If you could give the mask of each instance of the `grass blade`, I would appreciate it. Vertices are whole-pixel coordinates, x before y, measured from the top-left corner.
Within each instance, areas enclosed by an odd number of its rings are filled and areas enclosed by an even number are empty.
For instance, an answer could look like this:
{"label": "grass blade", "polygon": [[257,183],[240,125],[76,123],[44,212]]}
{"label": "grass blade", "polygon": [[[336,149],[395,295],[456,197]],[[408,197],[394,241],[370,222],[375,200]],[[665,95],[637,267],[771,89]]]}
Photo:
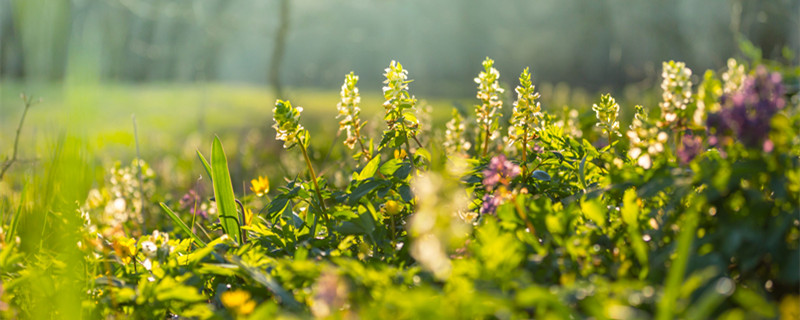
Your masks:
{"label": "grass blade", "polygon": [[5,239],[6,243],[11,243],[14,238],[18,224],[26,194],[27,186],[22,189],[20,196],[20,201],[16,211],[13,216]]}
{"label": "grass blade", "polygon": [[694,199],[694,204],[689,207],[684,214],[684,219],[681,223],[681,230],[677,237],[677,245],[675,251],[675,257],[670,268],[666,279],[663,297],[660,300],[657,308],[656,319],[661,320],[674,319],[673,313],[679,297],[680,286],[684,279],[691,252],[692,243],[697,230],[700,210],[704,204],[702,200]]}
{"label": "grass blade", "polygon": [[190,228],[165,204],[161,201],[160,205],[165,212],[166,212],[176,225],[182,229],[185,233],[192,237],[193,241],[200,247],[205,247],[206,243],[199,238],[196,234],[192,232]]}
{"label": "grass blade", "polygon": [[212,172],[211,167],[208,162],[198,149],[197,151],[197,155],[204,167],[209,178],[210,179],[212,180],[212,185],[213,183]]}
{"label": "grass blade", "polygon": [[241,244],[240,233],[239,227],[240,227],[236,205],[225,153],[219,138],[215,136],[212,146],[211,159],[211,174],[216,204],[219,211],[220,220],[224,232],[236,242]]}

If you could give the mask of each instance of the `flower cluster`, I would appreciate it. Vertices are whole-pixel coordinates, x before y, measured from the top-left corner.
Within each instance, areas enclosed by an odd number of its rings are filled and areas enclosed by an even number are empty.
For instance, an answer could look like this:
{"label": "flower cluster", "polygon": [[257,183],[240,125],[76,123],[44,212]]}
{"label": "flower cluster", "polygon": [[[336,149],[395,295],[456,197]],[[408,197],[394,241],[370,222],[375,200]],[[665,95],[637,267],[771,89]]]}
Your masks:
{"label": "flower cluster", "polygon": [[147,270],[151,270],[154,261],[161,261],[161,262],[175,250],[175,246],[170,241],[168,233],[157,231],[159,230],[154,230],[152,234],[141,237],[139,240],[137,250],[145,256],[145,260],[142,263]]}
{"label": "flower cluster", "polygon": [[415,134],[419,124],[417,119],[414,114],[415,110],[416,100],[408,91],[408,84],[413,80],[407,80],[408,76],[408,70],[404,69],[401,64],[393,60],[385,71],[384,75],[386,79],[383,83],[386,85],[382,88],[385,100],[383,105],[385,109],[386,113],[384,118],[390,130],[403,129],[410,136]]}
{"label": "flower cluster", "polygon": [[777,73],[769,73],[763,66],[758,68],[753,76],[746,78],[740,90],[735,92],[723,95],[720,100],[721,108],[719,112],[709,115],[707,122],[712,131],[711,143],[715,144],[725,142],[726,138],[734,137],[750,148],[763,148],[767,150],[771,144],[768,138],[771,127],[771,119],[786,103],[783,97],[784,89],[781,82],[781,76]]}
{"label": "flower cluster", "polygon": [[601,96],[600,104],[593,104],[592,108],[596,114],[597,122],[596,126],[601,128],[609,137],[609,143],[611,143],[611,136],[621,136],[619,129],[619,123],[617,119],[619,113],[620,107],[616,102],[614,98],[609,95],[611,94],[606,94]]}
{"label": "flower cluster", "polygon": [[488,147],[488,141],[493,140],[497,137],[498,120],[501,115],[500,111],[503,103],[500,96],[504,91],[499,85],[498,81],[500,74],[498,70],[493,67],[494,61],[487,57],[483,62],[484,71],[480,72],[478,77],[474,79],[478,86],[477,98],[481,100],[481,104],[475,106],[476,118],[478,124],[485,134],[484,141]]}
{"label": "flower cluster", "polygon": [[513,113],[511,119],[511,125],[509,128],[509,143],[522,142],[522,149],[528,149],[527,143],[535,137],[535,132],[541,129],[541,106],[538,100],[540,96],[535,90],[535,86],[532,83],[529,69],[525,68],[519,78],[520,85],[516,87],[517,99],[514,103]]}
{"label": "flower cluster", "polygon": [[462,117],[456,108],[453,108],[451,120],[447,122],[446,126],[445,137],[443,145],[448,154],[452,155],[455,154],[459,154],[468,151],[471,145],[464,137],[465,125]]}
{"label": "flower cluster", "polygon": [[487,169],[483,171],[484,178],[483,183],[487,191],[483,199],[483,204],[480,210],[480,214],[493,214],[497,208],[508,195],[507,187],[510,185],[511,180],[520,174],[520,167],[506,159],[505,155],[501,154],[492,158]]}
{"label": "flower cluster", "polygon": [[360,111],[359,105],[361,100],[358,88],[356,87],[359,77],[352,72],[346,75],[346,76],[340,92],[341,100],[337,105],[338,112],[337,119],[341,119],[339,123],[339,131],[346,131],[347,137],[344,143],[348,148],[353,149],[360,136],[360,130],[363,125],[359,117]]}
{"label": "flower cluster", "polygon": [[688,163],[698,155],[702,152],[702,137],[695,135],[687,134],[682,137],[681,142],[677,149],[678,158],[680,162],[684,164]]}
{"label": "flower cluster", "polygon": [[669,138],[667,133],[658,129],[657,127],[651,125],[647,118],[646,110],[641,106],[637,105],[635,108],[635,115],[629,131],[626,134],[630,141],[630,148],[628,152],[629,157],[635,161],[641,167],[648,169],[652,166],[652,159],[665,150],[664,145]]}
{"label": "flower cluster", "polygon": [[274,108],[273,109],[273,118],[275,123],[272,127],[277,131],[276,139],[284,141],[284,148],[290,148],[295,145],[307,143],[307,132],[299,122],[300,115],[303,110],[303,107],[293,107],[289,101],[277,100]]}
{"label": "flower cluster", "polygon": [[189,210],[192,215],[198,216],[204,219],[208,219],[209,215],[209,210],[208,205],[202,201],[200,196],[193,190],[189,190],[179,201],[179,207],[183,210]]}
{"label": "flower cluster", "polygon": [[731,94],[739,90],[744,82],[746,74],[744,65],[738,64],[734,58],[730,58],[727,62],[727,69],[722,75],[723,85],[722,89],[724,94]]}
{"label": "flower cluster", "polygon": [[[81,208],[81,212],[89,213],[87,217],[96,209],[100,208],[104,210],[94,220],[98,221],[101,226],[116,229],[121,228],[123,224],[129,221],[140,223],[144,209],[155,191],[154,172],[145,161],[134,159],[130,166],[123,166],[117,161],[110,170],[107,179],[108,185],[103,188],[90,190],[89,194],[85,203]],[[141,184],[139,178],[140,167],[142,176]]]}
{"label": "flower cluster", "polygon": [[662,114],[662,127],[673,127],[686,117],[685,113],[688,105],[691,103],[692,95],[692,83],[690,79],[692,72],[683,62],[668,61],[663,63],[662,80],[661,88],[663,92],[660,106]]}

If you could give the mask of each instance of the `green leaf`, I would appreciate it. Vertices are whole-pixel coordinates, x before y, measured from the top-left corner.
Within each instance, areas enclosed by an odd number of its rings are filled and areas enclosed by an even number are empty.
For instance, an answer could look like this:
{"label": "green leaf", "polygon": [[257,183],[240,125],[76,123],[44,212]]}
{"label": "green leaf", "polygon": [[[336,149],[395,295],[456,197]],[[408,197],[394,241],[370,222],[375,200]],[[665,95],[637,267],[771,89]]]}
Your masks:
{"label": "green leaf", "polygon": [[380,186],[384,184],[384,180],[369,180],[356,187],[349,196],[349,205],[355,205],[362,197],[366,195],[371,191]]}
{"label": "green leaf", "polygon": [[599,200],[597,197],[592,199],[587,199],[582,202],[581,207],[582,211],[586,217],[597,223],[602,229],[605,225],[606,221],[605,217],[606,215],[606,209]]}
{"label": "green leaf", "polygon": [[376,155],[373,159],[369,161],[361,171],[356,177],[356,181],[361,181],[374,176],[378,169],[380,162],[380,155]]}
{"label": "green leaf", "polygon": [[550,175],[546,172],[541,170],[535,170],[532,175],[535,178],[539,180],[546,181],[550,181],[551,179]]}
{"label": "green leaf", "polygon": [[210,179],[212,180],[212,184],[213,183],[211,166],[209,164],[205,158],[198,149],[197,151],[197,155],[204,167],[209,178]]}
{"label": "green leaf", "polygon": [[420,148],[415,151],[415,155],[417,155],[423,158],[428,161],[431,161],[431,155],[429,151],[424,148]]}
{"label": "green leaf", "polygon": [[627,229],[634,252],[637,258],[644,269],[642,275],[645,275],[649,269],[647,245],[642,238],[640,231],[639,218],[639,207],[636,202],[637,196],[635,189],[632,188],[625,191],[623,198],[623,205],[621,209],[621,213],[623,221],[627,226]]}
{"label": "green leaf", "polygon": [[585,170],[585,165],[587,158],[588,157],[584,156],[581,161],[579,167],[579,177],[582,189],[586,189]]}
{"label": "green leaf", "polygon": [[401,167],[403,163],[401,159],[393,159],[386,161],[380,168],[380,172],[385,176],[391,176]]}
{"label": "green leaf", "polygon": [[212,178],[215,198],[223,231],[237,243],[241,243],[239,226],[240,226],[234,195],[225,153],[219,138],[215,136],[212,146],[212,151],[211,155],[212,163]]}
{"label": "green leaf", "polygon": [[400,186],[397,190],[401,197],[405,202],[410,202],[413,200],[413,196],[410,188],[409,185],[405,184]]}
{"label": "green leaf", "polygon": [[701,197],[690,201],[691,205],[682,216],[682,221],[680,221],[681,229],[677,237],[677,244],[674,253],[675,258],[671,263],[664,286],[664,292],[662,297],[657,306],[656,313],[656,319],[663,320],[674,318],[673,313],[678,301],[679,290],[684,279],[691,251],[692,244],[698,227],[700,212],[705,204],[705,200]]}
{"label": "green leaf", "polygon": [[272,292],[279,302],[293,310],[299,310],[301,306],[290,292],[286,291],[272,276],[260,270],[247,265],[237,256],[233,255],[230,259],[232,263],[238,265],[245,274],[248,277],[257,283],[262,285]]}
{"label": "green leaf", "polygon": [[162,208],[178,227],[184,231],[188,235],[189,235],[196,244],[201,247],[205,247],[206,243],[203,241],[194,233],[191,230],[173,211],[162,202],[159,203]]}

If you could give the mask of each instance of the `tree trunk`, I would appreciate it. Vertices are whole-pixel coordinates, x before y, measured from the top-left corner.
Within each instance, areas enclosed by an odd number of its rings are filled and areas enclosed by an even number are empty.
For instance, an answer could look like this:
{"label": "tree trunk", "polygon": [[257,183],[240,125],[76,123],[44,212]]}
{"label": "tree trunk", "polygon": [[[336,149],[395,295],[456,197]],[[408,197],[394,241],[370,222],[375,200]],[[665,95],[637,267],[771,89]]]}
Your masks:
{"label": "tree trunk", "polygon": [[286,42],[289,26],[289,0],[280,0],[279,22],[271,59],[269,75],[269,80],[274,92],[279,98],[283,98],[283,89],[280,77],[280,69],[285,51]]}

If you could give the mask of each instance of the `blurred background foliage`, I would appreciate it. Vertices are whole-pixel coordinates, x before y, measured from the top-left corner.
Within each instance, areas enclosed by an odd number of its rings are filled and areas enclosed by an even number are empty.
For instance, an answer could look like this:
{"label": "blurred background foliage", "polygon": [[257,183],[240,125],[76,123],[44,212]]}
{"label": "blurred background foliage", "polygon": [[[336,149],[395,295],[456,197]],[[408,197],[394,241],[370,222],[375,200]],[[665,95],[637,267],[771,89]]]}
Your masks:
{"label": "blurred background foliage", "polygon": [[602,1],[566,0],[489,2],[473,0],[420,1],[292,0],[257,1],[245,0],[84,0],[62,1],[32,0],[0,0],[0,76],[4,81],[107,82],[213,82],[282,85],[297,87],[338,88],[342,75],[352,70],[376,90],[382,68],[391,59],[402,61],[416,76],[417,93],[451,98],[471,95],[470,84],[477,63],[489,55],[498,61],[498,70],[518,70],[531,65],[535,82],[563,83],[592,90],[617,90],[631,83],[657,80],[661,60],[682,60],[695,70],[723,68],[728,57],[737,57],[739,40],[748,39],[768,58],[781,58],[783,48],[797,49],[800,44],[800,2],[789,0],[757,1],[729,0],[687,1]]}

